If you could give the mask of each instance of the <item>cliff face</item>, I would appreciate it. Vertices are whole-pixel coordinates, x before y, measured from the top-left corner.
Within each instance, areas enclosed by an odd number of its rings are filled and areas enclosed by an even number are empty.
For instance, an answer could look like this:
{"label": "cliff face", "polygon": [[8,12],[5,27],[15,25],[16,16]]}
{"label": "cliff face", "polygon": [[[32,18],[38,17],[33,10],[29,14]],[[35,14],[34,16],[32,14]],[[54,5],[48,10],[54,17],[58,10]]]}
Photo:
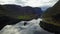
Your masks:
{"label": "cliff face", "polygon": [[[18,5],[8,4],[7,5],[3,5],[1,6],[2,10],[3,11],[0,11],[2,13],[6,15],[7,16],[14,17],[15,18],[25,19],[29,19],[36,18],[40,17],[40,16],[42,12],[41,8],[35,7],[37,8],[29,7],[30,6],[22,7]],[[19,16],[19,17],[18,18],[18,16]],[[23,17],[24,18],[22,18],[22,17]]]}

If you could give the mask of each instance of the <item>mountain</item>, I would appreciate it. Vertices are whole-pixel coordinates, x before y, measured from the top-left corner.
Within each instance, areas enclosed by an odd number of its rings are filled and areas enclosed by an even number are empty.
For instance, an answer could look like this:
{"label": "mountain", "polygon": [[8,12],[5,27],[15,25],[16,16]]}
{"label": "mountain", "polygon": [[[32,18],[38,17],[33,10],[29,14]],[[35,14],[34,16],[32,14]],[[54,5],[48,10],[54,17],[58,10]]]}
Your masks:
{"label": "mountain", "polygon": [[35,8],[27,6],[23,7],[22,7],[18,5],[10,4],[6,4],[8,5],[0,5],[0,30],[6,25],[12,25],[18,23],[19,21],[28,20],[39,18],[40,18],[40,17],[42,13],[42,12],[41,8],[35,7]]}
{"label": "mountain", "polygon": [[[3,8],[2,13],[7,16],[8,16],[19,19],[28,20],[32,19],[39,18],[40,17],[42,12],[41,8],[37,7],[32,7],[28,6],[22,7],[18,5],[10,4],[4,4],[6,5],[2,5],[2,10]],[[39,17],[38,17],[38,16],[39,16]]]}
{"label": "mountain", "polygon": [[40,8],[44,11],[48,10],[47,9],[51,7],[52,6],[43,6]]}
{"label": "mountain", "polygon": [[54,6],[48,9],[44,12],[42,16],[42,20],[40,24],[41,27],[46,30],[50,32],[52,32],[56,34],[60,34],[60,0],[54,5]]}

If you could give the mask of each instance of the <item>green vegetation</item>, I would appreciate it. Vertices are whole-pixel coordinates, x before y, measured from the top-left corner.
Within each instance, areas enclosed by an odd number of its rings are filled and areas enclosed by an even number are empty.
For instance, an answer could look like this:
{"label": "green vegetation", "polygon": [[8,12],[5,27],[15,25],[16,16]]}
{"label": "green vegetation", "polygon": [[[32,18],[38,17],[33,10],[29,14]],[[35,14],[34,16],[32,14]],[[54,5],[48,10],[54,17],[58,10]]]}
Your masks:
{"label": "green vegetation", "polygon": [[21,16],[16,17],[19,19],[31,19],[32,17],[31,16],[33,15],[23,15]]}

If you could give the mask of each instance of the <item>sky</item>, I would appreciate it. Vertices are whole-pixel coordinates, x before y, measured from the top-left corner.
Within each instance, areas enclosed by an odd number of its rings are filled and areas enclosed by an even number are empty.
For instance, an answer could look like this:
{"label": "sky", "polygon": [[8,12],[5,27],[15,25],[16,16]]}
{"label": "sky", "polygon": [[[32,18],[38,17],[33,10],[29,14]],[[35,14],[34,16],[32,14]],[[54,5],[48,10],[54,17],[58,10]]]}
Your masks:
{"label": "sky", "polygon": [[36,7],[48,6],[52,6],[59,0],[0,0],[0,4],[15,4],[23,6],[27,6]]}
{"label": "sky", "polygon": [[40,8],[44,11],[48,8],[54,6],[54,4],[59,0],[0,0],[0,4],[2,5],[7,4],[14,4],[19,5],[23,7],[25,6],[36,7],[42,7]]}

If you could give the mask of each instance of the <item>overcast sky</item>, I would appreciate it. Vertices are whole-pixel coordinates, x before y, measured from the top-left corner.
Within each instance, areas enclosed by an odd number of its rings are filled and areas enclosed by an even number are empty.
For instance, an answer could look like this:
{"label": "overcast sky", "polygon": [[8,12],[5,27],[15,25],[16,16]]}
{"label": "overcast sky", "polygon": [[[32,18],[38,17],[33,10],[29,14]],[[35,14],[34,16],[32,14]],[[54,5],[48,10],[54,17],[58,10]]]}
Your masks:
{"label": "overcast sky", "polygon": [[0,4],[15,4],[23,6],[29,6],[36,7],[47,6],[52,6],[59,0],[0,0]]}

